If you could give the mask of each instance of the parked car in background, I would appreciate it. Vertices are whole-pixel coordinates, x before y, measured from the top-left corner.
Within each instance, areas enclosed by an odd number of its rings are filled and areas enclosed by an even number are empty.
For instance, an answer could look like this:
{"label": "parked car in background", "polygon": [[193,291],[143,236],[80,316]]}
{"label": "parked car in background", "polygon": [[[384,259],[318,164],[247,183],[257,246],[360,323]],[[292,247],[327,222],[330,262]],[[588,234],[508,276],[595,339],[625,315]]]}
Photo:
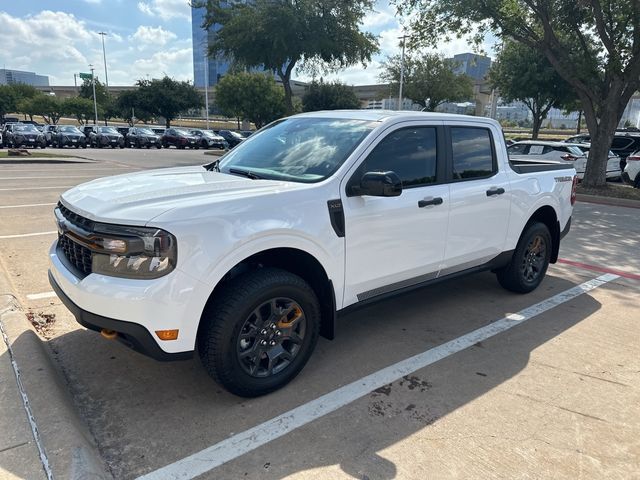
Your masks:
{"label": "parked car in background", "polygon": [[122,127],[122,126],[118,127],[115,127],[118,132],[125,137],[125,140],[130,127],[126,126]]}
{"label": "parked car in background", "polygon": [[87,147],[87,139],[83,132],[75,126],[69,125],[62,125],[57,128],[56,132],[52,134],[51,144],[53,147],[64,148],[64,147],[85,148]]}
{"label": "parked car in background", "polygon": [[45,137],[45,138],[47,145],[51,145],[52,143],[52,138],[53,134],[57,131],[58,125],[45,125],[43,128],[42,132]]}
{"label": "parked car in background", "polygon": [[230,148],[232,148],[236,146],[244,140],[244,137],[237,132],[232,131],[228,130],[220,130],[215,132],[226,140]]}
{"label": "parked car in background", "polygon": [[625,169],[622,175],[623,180],[628,183],[632,185],[636,188],[640,188],[640,150],[628,155]]}
{"label": "parked car in background", "polygon": [[116,127],[108,126],[99,126],[95,132],[91,132],[89,138],[91,146],[99,148],[107,147],[116,148],[124,148],[125,144],[123,135],[117,131]]}
{"label": "parked car in background", "polygon": [[87,139],[91,139],[90,138],[91,133],[96,133],[97,131],[97,126],[93,125],[85,125],[82,129],[83,132],[87,138]]}
{"label": "parked car in background", "polygon": [[17,125],[21,125],[21,123],[17,122],[5,122],[2,129],[2,137],[3,141],[2,145],[4,146],[8,146],[7,139],[13,128]]}
{"label": "parked car in background", "polygon": [[153,147],[157,148],[161,148],[161,137],[148,127],[130,127],[125,137],[126,145],[132,148],[149,148]]}
{"label": "parked car in background", "polygon": [[193,129],[189,132],[199,138],[200,147],[205,149],[212,148],[225,149],[229,146],[225,139],[221,136],[216,134],[210,130]]}
{"label": "parked car in background", "polygon": [[[620,170],[624,170],[626,163],[626,158],[633,152],[640,150],[640,131],[626,129],[624,130],[617,130],[612,142],[610,149],[611,151],[620,157]],[[591,143],[591,136],[587,133],[583,133],[568,138],[563,142],[568,143]]]}
{"label": "parked car in background", "polygon": [[29,124],[14,124],[11,130],[7,131],[5,141],[8,146],[12,148],[28,147],[37,148],[43,148],[47,147],[44,135],[33,125]]}
{"label": "parked car in background", "polygon": [[183,149],[187,147],[194,149],[199,149],[199,138],[196,136],[190,133],[188,129],[171,127],[165,131],[161,138],[162,146],[165,148],[169,148],[170,146],[174,146],[179,149]]}
{"label": "parked car in background", "polygon": [[[517,142],[507,147],[510,158],[517,159],[571,162],[576,170],[578,179],[583,180],[588,158],[588,152],[590,144],[586,143],[580,144],[572,144],[564,142],[557,142],[532,140],[528,141]],[[616,180],[620,178],[622,172],[620,168],[619,157],[612,153],[608,160],[606,176],[607,180]]]}
{"label": "parked car in background", "polygon": [[247,138],[251,136],[255,132],[251,130],[242,130],[238,132],[243,138]]}
{"label": "parked car in background", "polygon": [[156,134],[160,136],[162,136],[166,130],[166,128],[162,127],[151,127],[151,130]]}

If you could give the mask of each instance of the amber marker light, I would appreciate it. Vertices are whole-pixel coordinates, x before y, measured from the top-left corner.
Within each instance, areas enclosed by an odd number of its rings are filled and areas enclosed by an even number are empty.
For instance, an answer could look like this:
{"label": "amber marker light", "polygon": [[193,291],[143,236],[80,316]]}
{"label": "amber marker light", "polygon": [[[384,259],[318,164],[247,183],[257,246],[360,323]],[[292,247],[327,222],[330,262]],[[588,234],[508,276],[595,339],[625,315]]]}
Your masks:
{"label": "amber marker light", "polygon": [[156,334],[159,339],[164,341],[175,340],[178,338],[179,331],[180,330],[177,329],[173,330],[161,330],[155,331]]}

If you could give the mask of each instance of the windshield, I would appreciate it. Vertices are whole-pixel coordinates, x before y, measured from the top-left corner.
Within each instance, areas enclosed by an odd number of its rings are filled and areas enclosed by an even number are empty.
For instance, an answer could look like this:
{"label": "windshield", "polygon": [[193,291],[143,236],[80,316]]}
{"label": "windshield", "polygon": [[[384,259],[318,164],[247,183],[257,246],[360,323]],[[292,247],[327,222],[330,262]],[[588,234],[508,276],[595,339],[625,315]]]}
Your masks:
{"label": "windshield", "polygon": [[178,128],[176,128],[175,131],[180,135],[190,136],[192,135],[189,130]]}
{"label": "windshield", "polygon": [[290,118],[270,125],[238,146],[224,157],[219,164],[220,171],[228,173],[232,170],[250,172],[262,178],[296,181],[307,183],[318,182],[332,175],[343,163],[350,154],[375,126],[374,122],[359,120],[319,118]]}
{"label": "windshield", "polygon": [[119,132],[113,127],[99,127],[98,129],[100,133],[118,134]]}
{"label": "windshield", "polygon": [[15,131],[19,131],[28,132],[30,131],[37,132],[39,131],[32,125],[15,125],[14,128]]}
{"label": "windshield", "polygon": [[218,135],[211,131],[203,130],[202,132],[203,136],[205,136],[211,138],[220,138]]}
{"label": "windshield", "polygon": [[137,131],[138,134],[152,135],[156,135],[155,134],[151,129],[147,128],[138,128]]}
{"label": "windshield", "polygon": [[77,127],[73,126],[61,126],[59,129],[60,132],[72,133],[76,133],[80,134],[83,133],[79,131]]}

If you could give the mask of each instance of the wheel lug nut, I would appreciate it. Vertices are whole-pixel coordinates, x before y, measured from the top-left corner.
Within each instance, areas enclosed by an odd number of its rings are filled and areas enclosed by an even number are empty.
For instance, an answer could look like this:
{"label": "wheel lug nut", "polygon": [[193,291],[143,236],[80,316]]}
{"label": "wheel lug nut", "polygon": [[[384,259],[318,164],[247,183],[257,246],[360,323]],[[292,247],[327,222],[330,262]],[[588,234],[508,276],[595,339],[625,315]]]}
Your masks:
{"label": "wheel lug nut", "polygon": [[266,335],[268,333],[266,329],[262,329],[260,332],[261,335]]}
{"label": "wheel lug nut", "polygon": [[263,346],[266,346],[267,345],[267,341],[265,340],[263,340],[259,343]]}
{"label": "wheel lug nut", "polygon": [[275,346],[276,344],[275,340],[272,340],[269,342],[270,346]]}
{"label": "wheel lug nut", "polygon": [[282,334],[282,332],[278,330],[275,332],[276,337],[277,336],[281,336]]}
{"label": "wheel lug nut", "polygon": [[270,326],[271,329],[275,329],[276,328],[276,324],[274,323],[273,322]]}

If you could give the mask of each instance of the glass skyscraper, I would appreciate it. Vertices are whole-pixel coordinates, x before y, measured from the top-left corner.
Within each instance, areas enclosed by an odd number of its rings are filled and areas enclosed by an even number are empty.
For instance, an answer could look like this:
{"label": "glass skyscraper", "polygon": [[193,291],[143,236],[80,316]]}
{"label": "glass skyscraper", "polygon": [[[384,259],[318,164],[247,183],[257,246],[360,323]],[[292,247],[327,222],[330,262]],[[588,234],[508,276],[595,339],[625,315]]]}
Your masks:
{"label": "glass skyscraper", "polygon": [[[203,88],[205,85],[205,79],[208,79],[209,86],[216,85],[222,76],[228,71],[230,64],[228,60],[223,57],[213,58],[212,57],[206,58],[209,46],[216,33],[220,28],[220,24],[214,24],[209,30],[202,28],[202,26],[206,11],[205,7],[199,8],[192,8],[192,41],[194,77],[194,86]],[[204,74],[208,64],[208,76]]]}

